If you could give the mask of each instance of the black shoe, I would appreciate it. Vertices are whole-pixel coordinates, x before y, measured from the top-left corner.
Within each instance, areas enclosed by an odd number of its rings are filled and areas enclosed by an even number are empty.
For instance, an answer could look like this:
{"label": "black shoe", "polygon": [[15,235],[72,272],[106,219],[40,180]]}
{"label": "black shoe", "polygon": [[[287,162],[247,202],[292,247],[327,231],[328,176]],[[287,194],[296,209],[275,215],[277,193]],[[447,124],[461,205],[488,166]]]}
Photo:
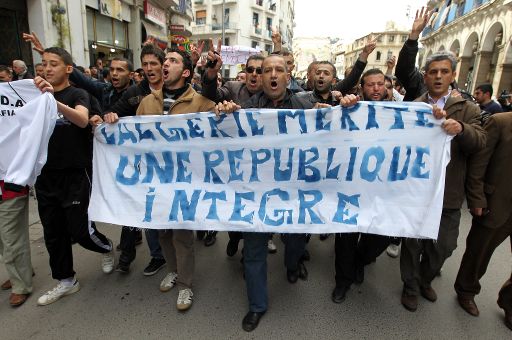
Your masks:
{"label": "black shoe", "polygon": [[212,246],[216,241],[216,236],[217,232],[215,231],[208,231],[205,238],[204,239],[204,245],[207,247]]}
{"label": "black shoe", "polygon": [[127,274],[129,272],[129,268],[130,264],[129,264],[119,261],[115,269],[116,272],[121,272],[119,273]]}
{"label": "black shoe", "polygon": [[331,234],[320,234],[319,239],[322,241],[326,240],[330,235]]}
{"label": "black shoe", "polygon": [[298,279],[300,274],[300,270],[298,269],[294,271],[290,270],[287,270],[287,278],[288,282],[293,284],[297,282]]}
{"label": "black shoe", "polygon": [[242,323],[242,327],[245,331],[250,332],[254,330],[258,326],[260,318],[266,313],[264,312],[253,312],[249,311],[243,319]]}
{"label": "black shoe", "polygon": [[362,284],[364,280],[364,265],[360,264],[356,264],[356,270],[354,282],[357,284]]}
{"label": "black shoe", "polygon": [[306,261],[310,261],[310,255],[308,250],[306,249],[305,249],[303,254],[301,258],[302,263],[303,262]]}
{"label": "black shoe", "polygon": [[303,262],[299,263],[298,272],[299,270],[299,275],[298,275],[301,280],[307,280],[308,276],[308,272],[304,264],[305,263],[301,263]]}
{"label": "black shoe", "polygon": [[207,232],[203,230],[199,230],[195,232],[197,233],[196,234],[197,240],[202,241],[204,238],[206,233]]}
{"label": "black shoe", "polygon": [[341,303],[345,300],[347,291],[348,291],[349,287],[338,287],[337,285],[333,291],[331,297],[333,302],[336,303]]}
{"label": "black shoe", "polygon": [[226,249],[226,253],[229,257],[233,257],[237,252],[238,251],[239,241],[237,240],[231,240],[231,238],[228,242]]}
{"label": "black shoe", "polygon": [[166,263],[165,259],[152,258],[146,268],[144,269],[143,274],[146,276],[150,276],[156,274],[160,269],[164,267]]}

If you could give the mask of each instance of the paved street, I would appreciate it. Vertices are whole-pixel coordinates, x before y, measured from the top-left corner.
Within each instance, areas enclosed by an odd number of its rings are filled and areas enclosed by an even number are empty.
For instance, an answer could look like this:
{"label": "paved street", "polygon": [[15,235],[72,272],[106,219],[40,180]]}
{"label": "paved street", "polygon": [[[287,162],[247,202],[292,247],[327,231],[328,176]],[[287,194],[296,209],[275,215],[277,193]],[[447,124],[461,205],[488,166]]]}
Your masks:
{"label": "paved street", "polygon": [[[308,247],[312,259],[307,264],[310,279],[291,285],[287,282],[283,262],[283,244],[275,237],[279,253],[269,256],[269,283],[270,307],[257,329],[251,333],[245,333],[241,328],[241,321],[247,310],[245,287],[241,273],[240,254],[230,259],[224,254],[228,234],[220,233],[216,244],[206,249],[202,242],[196,242],[196,270],[193,307],[186,313],[179,313],[175,307],[177,290],[162,294],[158,289],[159,283],[165,274],[164,270],[151,277],[144,277],[141,272],[149,259],[147,244],[138,246],[138,254],[129,274],[113,273],[107,276],[101,272],[99,255],[74,247],[75,268],[82,287],[80,292],[45,307],[36,306],[37,297],[55,285],[49,273],[48,258],[34,202],[31,198],[31,220],[32,260],[36,275],[34,279],[34,293],[24,305],[16,309],[9,307],[7,291],[0,291],[0,317],[1,339],[158,339],[235,339],[244,338],[267,339],[338,339],[343,338],[372,339],[510,339],[512,333],[503,325],[503,312],[496,304],[497,294],[501,285],[510,273],[510,245],[507,240],[496,252],[485,277],[482,281],[483,291],[476,300],[482,314],[476,319],[457,306],[453,284],[463,251],[470,220],[467,213],[463,214],[458,249],[445,265],[441,277],[435,280],[433,285],[440,299],[433,304],[420,297],[418,310],[414,313],[407,312],[400,304],[401,285],[398,259],[392,259],[384,254],[373,264],[366,268],[365,282],[359,286],[353,286],[343,304],[338,305],[331,302],[330,294],[334,284],[334,255],[333,236],[323,242],[314,236]],[[120,233],[119,227],[99,224],[99,228],[117,243]],[[0,282],[4,281],[7,277],[3,265],[0,270]]]}

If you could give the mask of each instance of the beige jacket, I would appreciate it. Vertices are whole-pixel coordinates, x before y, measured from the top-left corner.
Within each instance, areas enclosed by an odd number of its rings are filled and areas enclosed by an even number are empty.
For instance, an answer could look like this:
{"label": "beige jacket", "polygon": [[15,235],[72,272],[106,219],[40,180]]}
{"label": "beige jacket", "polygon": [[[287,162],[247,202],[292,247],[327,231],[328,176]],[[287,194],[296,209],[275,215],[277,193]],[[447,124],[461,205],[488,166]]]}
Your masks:
{"label": "beige jacket", "polygon": [[[213,111],[215,106],[214,102],[196,92],[189,84],[187,90],[170,106],[169,114],[179,114],[210,111]],[[163,94],[162,90],[156,90],[142,99],[136,112],[137,115],[161,115],[163,112]]]}

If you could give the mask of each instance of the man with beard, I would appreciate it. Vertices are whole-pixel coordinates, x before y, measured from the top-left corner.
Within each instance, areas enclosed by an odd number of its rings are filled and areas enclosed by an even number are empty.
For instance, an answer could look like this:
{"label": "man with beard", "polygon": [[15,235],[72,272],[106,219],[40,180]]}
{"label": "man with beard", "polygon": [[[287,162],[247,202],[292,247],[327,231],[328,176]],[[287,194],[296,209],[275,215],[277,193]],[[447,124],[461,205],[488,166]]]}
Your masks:
{"label": "man with beard", "polygon": [[331,87],[336,83],[336,69],[334,65],[327,61],[316,61],[314,68],[315,72],[312,77],[313,85],[313,89],[312,91],[296,93],[298,96],[307,100],[314,104],[320,103],[329,105],[330,106],[335,106],[339,104],[339,100],[331,91]]}
{"label": "man with beard", "polygon": [[[335,276],[336,286],[333,291],[331,298],[334,303],[341,303],[345,300],[347,291],[353,283],[361,284],[364,280],[364,266],[374,262],[377,257],[387,248],[391,240],[389,236],[361,233],[340,233],[335,235],[335,268],[336,272]],[[382,71],[378,69],[370,69],[363,74],[361,80],[361,86],[363,93],[363,100],[368,101],[382,101],[387,100],[387,93],[385,85],[385,77]]]}
{"label": "man with beard", "polygon": [[[164,87],[151,93],[142,100],[137,110],[137,115],[156,114],[180,114],[209,111],[214,111],[218,114],[221,110],[230,112],[239,107],[232,102],[218,105],[197,93],[190,84],[193,74],[192,61],[188,53],[176,49],[172,49],[167,52],[163,70]],[[177,285],[179,290],[177,302],[177,309],[184,312],[191,307],[193,294],[191,289],[194,271],[194,231],[179,229],[159,230],[159,239],[167,265],[169,271],[165,278],[161,281],[160,290],[165,293]]]}
{"label": "man with beard", "polygon": [[431,284],[446,260],[456,248],[461,214],[460,209],[464,200],[465,192],[466,166],[469,156],[483,148],[486,143],[486,134],[479,123],[480,110],[477,105],[459,96],[453,96],[450,89],[450,84],[455,80],[457,62],[452,54],[447,52],[439,52],[427,58],[425,65],[424,82],[428,91],[415,100],[435,105],[434,110],[441,111],[446,120],[442,125],[443,130],[448,134],[454,136],[451,142],[450,161],[446,168],[446,172],[443,205],[437,240],[403,238],[400,261],[401,277],[403,284],[401,303],[407,310],[414,312],[417,308],[419,294],[431,302],[437,301],[437,295]]}

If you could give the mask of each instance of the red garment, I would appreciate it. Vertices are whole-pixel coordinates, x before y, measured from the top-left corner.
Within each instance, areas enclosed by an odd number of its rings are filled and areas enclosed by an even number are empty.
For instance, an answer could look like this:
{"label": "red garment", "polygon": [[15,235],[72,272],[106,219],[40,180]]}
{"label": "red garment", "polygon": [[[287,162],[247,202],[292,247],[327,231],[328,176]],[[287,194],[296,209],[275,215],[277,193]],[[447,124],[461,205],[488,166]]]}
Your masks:
{"label": "red garment", "polygon": [[9,191],[4,188],[4,181],[2,180],[0,180],[0,184],[1,194],[2,200],[6,200],[24,196],[28,195],[29,190],[27,186],[23,188],[24,189],[20,192],[17,192]]}

